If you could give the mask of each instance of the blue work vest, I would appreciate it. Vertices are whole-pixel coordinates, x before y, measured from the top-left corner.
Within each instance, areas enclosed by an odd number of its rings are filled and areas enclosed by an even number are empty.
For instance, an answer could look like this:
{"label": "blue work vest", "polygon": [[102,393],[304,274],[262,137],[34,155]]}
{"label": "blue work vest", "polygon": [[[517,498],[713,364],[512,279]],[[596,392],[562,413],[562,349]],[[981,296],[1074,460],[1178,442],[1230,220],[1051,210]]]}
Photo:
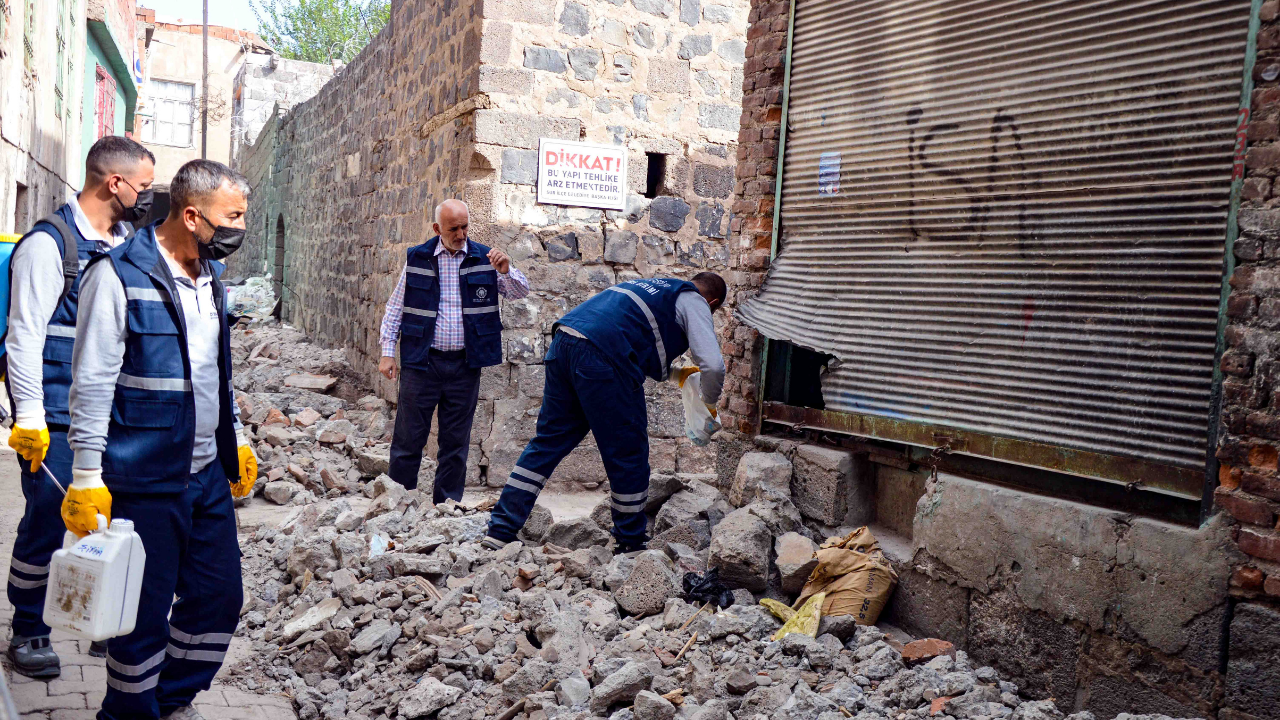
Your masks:
{"label": "blue work vest", "polygon": [[[112,491],[157,493],[182,491],[190,476],[196,422],[186,325],[174,279],[157,246],[153,224],[138,231],[128,241],[91,262],[109,262],[123,284],[127,300],[125,352],[116,385],[105,451],[102,460],[104,481]],[[201,260],[213,276],[212,291],[222,325],[219,353],[220,414],[216,435],[218,457],[228,478],[238,479],[237,445],[232,411],[231,358],[226,320],[225,289],[219,279],[224,267],[221,263]]]}
{"label": "blue work vest", "polygon": [[[490,248],[468,240],[468,251],[459,268],[459,279],[467,365],[473,369],[502,363],[501,322],[499,312],[497,273],[487,259]],[[408,249],[407,255],[403,317],[401,327],[401,364],[420,369],[428,368],[428,354],[433,340],[440,301],[440,288],[436,250],[440,241],[438,235],[425,243]]]}
{"label": "blue work vest", "polygon": [[679,294],[698,291],[693,283],[670,278],[632,279],[611,287],[589,299],[564,316],[557,324],[576,330],[591,342],[624,373],[643,383],[643,375],[661,381],[666,380],[670,362],[688,349],[687,335],[677,322],[675,307]]}
{"label": "blue work vest", "polygon": [[[69,425],[69,393],[72,377],[71,367],[74,342],[80,275],[77,275],[65,297],[58,305],[48,323],[43,351],[43,392],[46,423],[52,425]],[[74,210],[68,202],[55,212],[66,224],[73,236],[81,270],[94,257],[102,254],[96,242],[84,238],[76,223]],[[57,244],[60,258],[64,253],[67,238],[51,223],[40,221],[19,241],[19,245],[34,233],[43,232],[51,236]],[[12,292],[12,276],[10,286]]]}

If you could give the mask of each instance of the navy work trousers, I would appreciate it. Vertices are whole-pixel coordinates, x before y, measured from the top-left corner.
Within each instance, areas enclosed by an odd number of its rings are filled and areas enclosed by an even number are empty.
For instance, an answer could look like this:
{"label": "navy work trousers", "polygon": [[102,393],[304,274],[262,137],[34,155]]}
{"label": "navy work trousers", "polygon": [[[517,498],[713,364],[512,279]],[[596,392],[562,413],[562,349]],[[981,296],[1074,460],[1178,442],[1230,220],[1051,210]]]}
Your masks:
{"label": "navy work trousers", "polygon": [[518,460],[491,515],[488,535],[503,541],[513,541],[528,518],[539,493],[560,462],[583,440],[588,431],[593,432],[612,490],[613,534],[621,546],[647,542],[644,510],[650,475],[646,403],[642,385],[622,376],[591,342],[559,331],[545,359],[545,390],[535,435]]}
{"label": "navy work trousers", "polygon": [[[49,636],[50,629],[42,619],[51,555],[61,547],[66,528],[59,513],[64,495],[42,469],[30,471],[30,463],[18,456],[21,472],[21,484],[26,504],[23,516],[18,527],[13,549],[7,586],[8,599],[14,608],[12,626],[14,635],[28,638]],[[49,426],[50,445],[44,463],[66,489],[72,479],[72,452],[68,444],[66,426]]]}
{"label": "navy work trousers", "polygon": [[450,498],[460,502],[464,492],[471,431],[478,400],[481,369],[468,367],[464,351],[444,352],[432,349],[428,356],[428,368],[401,367],[397,412],[390,455],[389,477],[408,489],[416,489],[423,450],[429,438],[433,414],[439,413],[437,466],[432,501],[439,504]]}
{"label": "navy work trousers", "polygon": [[141,537],[146,555],[136,627],[132,633],[108,640],[108,686],[98,720],[154,719],[190,704],[198,692],[209,688],[224,659],[238,621],[243,597],[240,558],[230,484],[217,458],[201,471],[191,475],[182,493],[113,493],[113,516],[134,520],[135,530]]}

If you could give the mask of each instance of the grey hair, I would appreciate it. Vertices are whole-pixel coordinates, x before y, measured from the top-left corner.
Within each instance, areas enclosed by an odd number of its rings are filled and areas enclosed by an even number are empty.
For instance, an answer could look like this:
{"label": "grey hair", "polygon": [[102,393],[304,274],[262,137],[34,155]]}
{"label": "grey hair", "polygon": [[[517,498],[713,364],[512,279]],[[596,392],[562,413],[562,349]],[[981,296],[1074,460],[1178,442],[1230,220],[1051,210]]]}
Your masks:
{"label": "grey hair", "polygon": [[242,193],[245,198],[249,197],[251,191],[248,181],[243,175],[216,161],[196,159],[186,163],[178,170],[170,184],[170,213],[175,216],[183,211],[186,207],[193,206],[207,199],[227,182]]}
{"label": "grey hair", "polygon": [[446,203],[455,202],[460,203],[467,212],[469,217],[469,207],[466,202],[456,199],[447,199],[436,206],[434,212],[434,222],[439,223],[440,221],[442,209]]}

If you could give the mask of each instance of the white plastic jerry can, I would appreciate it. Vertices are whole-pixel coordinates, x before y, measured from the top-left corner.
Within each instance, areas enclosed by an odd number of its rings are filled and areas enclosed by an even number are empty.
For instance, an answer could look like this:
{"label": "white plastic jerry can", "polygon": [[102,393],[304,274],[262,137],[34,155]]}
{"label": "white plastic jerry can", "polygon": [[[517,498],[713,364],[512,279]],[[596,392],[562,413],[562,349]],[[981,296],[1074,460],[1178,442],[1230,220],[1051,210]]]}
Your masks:
{"label": "white plastic jerry can", "polygon": [[115,518],[107,529],[105,517],[98,515],[99,529],[77,540],[74,536],[52,558],[42,620],[49,626],[92,641],[98,641],[131,633],[135,626],[145,560],[145,550],[131,520]]}

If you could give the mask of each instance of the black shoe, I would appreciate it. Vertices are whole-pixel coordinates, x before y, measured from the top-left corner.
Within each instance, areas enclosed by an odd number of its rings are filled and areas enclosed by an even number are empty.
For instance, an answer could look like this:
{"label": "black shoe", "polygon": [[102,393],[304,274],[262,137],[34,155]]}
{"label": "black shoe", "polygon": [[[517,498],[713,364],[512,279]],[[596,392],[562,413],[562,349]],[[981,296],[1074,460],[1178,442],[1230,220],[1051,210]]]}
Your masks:
{"label": "black shoe", "polygon": [[60,661],[57,655],[52,649],[48,637],[28,638],[16,636],[11,640],[7,653],[14,670],[23,675],[39,679],[50,679],[60,676]]}
{"label": "black shoe", "polygon": [[647,541],[643,541],[636,543],[620,543],[616,545],[613,551],[613,556],[623,555],[647,550]]}
{"label": "black shoe", "polygon": [[107,654],[107,645],[105,641],[92,641],[88,652],[88,656],[96,658],[105,658]]}

